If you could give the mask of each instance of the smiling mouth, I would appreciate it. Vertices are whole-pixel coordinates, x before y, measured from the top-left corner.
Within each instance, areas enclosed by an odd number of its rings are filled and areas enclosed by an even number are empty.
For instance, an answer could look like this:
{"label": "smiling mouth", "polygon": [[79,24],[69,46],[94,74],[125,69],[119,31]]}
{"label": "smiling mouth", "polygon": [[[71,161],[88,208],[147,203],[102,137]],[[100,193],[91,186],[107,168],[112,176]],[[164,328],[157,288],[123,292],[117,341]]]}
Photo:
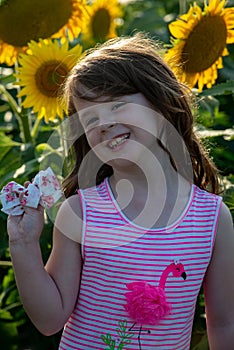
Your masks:
{"label": "smiling mouth", "polygon": [[131,133],[125,133],[127,134],[123,134],[118,136],[113,139],[108,143],[108,147],[112,148],[110,149],[114,149],[116,148],[120,145],[124,143],[128,138],[129,140],[130,134]]}

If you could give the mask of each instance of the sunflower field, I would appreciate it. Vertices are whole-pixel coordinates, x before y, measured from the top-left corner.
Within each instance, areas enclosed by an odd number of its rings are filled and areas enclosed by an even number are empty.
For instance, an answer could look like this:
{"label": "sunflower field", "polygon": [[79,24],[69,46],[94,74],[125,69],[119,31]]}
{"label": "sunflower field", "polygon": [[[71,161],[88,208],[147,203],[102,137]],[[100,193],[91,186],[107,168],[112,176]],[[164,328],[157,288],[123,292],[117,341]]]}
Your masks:
{"label": "sunflower field", "polygon": [[[138,32],[145,32],[162,45],[166,60],[180,80],[191,88],[197,101],[196,124],[197,131],[210,153],[219,170],[224,190],[222,196],[234,216],[234,31],[234,0],[199,0],[195,2],[188,0],[23,0],[0,0],[0,189],[11,180],[21,184],[32,178],[41,170],[50,166],[62,181],[69,166],[64,160],[67,154],[66,146],[61,136],[66,126],[67,107],[60,93],[60,88],[77,59],[87,50],[97,44],[118,36],[130,36]],[[7,230],[7,215],[0,210],[0,349],[5,350],[57,350],[61,333],[47,337],[39,333],[30,321],[21,304],[17,290],[10,257]],[[193,328],[191,350],[208,350],[203,289],[198,298]],[[46,213],[46,221],[41,238],[42,255],[45,263],[51,251],[53,222],[56,214],[55,209]]]}

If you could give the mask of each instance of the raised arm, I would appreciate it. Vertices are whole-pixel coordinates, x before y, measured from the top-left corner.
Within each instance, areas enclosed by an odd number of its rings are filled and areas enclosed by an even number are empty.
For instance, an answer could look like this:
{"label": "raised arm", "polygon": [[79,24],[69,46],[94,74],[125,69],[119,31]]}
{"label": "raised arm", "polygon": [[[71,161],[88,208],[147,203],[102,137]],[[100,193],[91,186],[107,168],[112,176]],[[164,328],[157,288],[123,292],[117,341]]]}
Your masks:
{"label": "raised arm", "polygon": [[212,260],[208,269],[207,272],[204,285],[207,321],[207,325],[210,350],[225,350],[234,349],[234,236],[232,218],[229,210],[223,202],[221,210]]}
{"label": "raised arm", "polygon": [[[40,206],[38,209],[26,208],[25,213],[22,217],[9,217],[8,222],[8,227],[10,250],[17,285],[22,303],[28,315],[39,331],[46,335],[50,335],[60,330],[63,326],[72,311],[76,301],[79,288],[80,273],[82,264],[80,250],[80,240],[82,224],[81,221],[81,212],[78,195],[76,195],[63,203],[58,213],[54,228],[53,237],[53,246],[51,254],[45,268],[43,262],[40,247],[39,240],[43,225],[43,211]],[[67,237],[72,237],[77,238],[77,241]]]}

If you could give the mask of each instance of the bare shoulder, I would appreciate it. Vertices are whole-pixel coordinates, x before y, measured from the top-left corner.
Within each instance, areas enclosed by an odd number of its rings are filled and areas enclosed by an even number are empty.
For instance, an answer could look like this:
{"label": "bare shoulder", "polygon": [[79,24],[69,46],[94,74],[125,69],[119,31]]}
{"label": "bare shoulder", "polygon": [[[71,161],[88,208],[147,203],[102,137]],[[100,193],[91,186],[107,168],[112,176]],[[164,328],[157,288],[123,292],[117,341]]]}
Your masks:
{"label": "bare shoulder", "polygon": [[223,202],[222,202],[218,224],[218,231],[222,228],[226,226],[229,226],[232,230],[233,228],[233,222],[232,218],[231,213],[227,205]]}
{"label": "bare shoulder", "polygon": [[55,226],[57,230],[69,238],[79,243],[81,242],[82,229],[83,225],[82,214],[82,209],[79,196],[78,194],[77,194],[70,197],[63,202],[58,212],[55,222]]}
{"label": "bare shoulder", "polygon": [[231,213],[229,209],[225,203],[222,203],[220,210],[220,213],[218,221],[215,246],[214,254],[216,250],[217,251],[221,251],[224,247],[226,251],[226,246],[230,244],[234,244],[234,239],[233,222]]}
{"label": "bare shoulder", "polygon": [[213,255],[213,259],[211,260],[225,260],[225,256],[229,255],[234,256],[233,252],[234,246],[234,238],[233,223],[231,213],[229,209],[225,203],[222,203],[220,210],[220,213],[217,226],[216,238],[214,248]]}
{"label": "bare shoulder", "polygon": [[206,308],[209,326],[214,328],[230,322],[233,324],[233,318],[234,300],[233,296],[234,284],[234,236],[232,216],[228,208],[225,203],[222,203],[217,227],[216,239],[215,242],[211,261],[207,270],[204,283],[204,288],[206,299]]}

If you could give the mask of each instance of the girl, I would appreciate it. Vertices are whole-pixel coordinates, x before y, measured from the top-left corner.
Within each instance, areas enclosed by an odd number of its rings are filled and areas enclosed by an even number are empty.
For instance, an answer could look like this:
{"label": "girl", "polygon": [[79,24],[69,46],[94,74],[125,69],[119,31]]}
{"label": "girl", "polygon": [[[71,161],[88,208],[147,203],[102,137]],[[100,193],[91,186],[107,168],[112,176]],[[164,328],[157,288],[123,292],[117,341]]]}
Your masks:
{"label": "girl", "polygon": [[69,104],[71,131],[78,133],[74,136],[73,145],[75,164],[73,170],[64,182],[64,191],[67,198],[60,208],[54,225],[53,248],[47,264],[43,266],[39,244],[39,239],[43,225],[43,212],[40,206],[36,209],[25,207],[24,215],[15,217],[9,216],[8,225],[10,248],[16,279],[22,302],[29,316],[39,330],[47,335],[57,332],[65,325],[59,349],[98,349],[155,349],[176,350],[189,349],[196,300],[203,281],[204,285],[209,343],[211,350],[234,349],[234,237],[230,212],[221,200],[216,169],[201,146],[193,130],[193,120],[188,92],[176,79],[168,66],[158,54],[159,50],[155,42],[140,34],[133,37],[112,40],[91,51],[76,65],[66,83],[65,88]]}

